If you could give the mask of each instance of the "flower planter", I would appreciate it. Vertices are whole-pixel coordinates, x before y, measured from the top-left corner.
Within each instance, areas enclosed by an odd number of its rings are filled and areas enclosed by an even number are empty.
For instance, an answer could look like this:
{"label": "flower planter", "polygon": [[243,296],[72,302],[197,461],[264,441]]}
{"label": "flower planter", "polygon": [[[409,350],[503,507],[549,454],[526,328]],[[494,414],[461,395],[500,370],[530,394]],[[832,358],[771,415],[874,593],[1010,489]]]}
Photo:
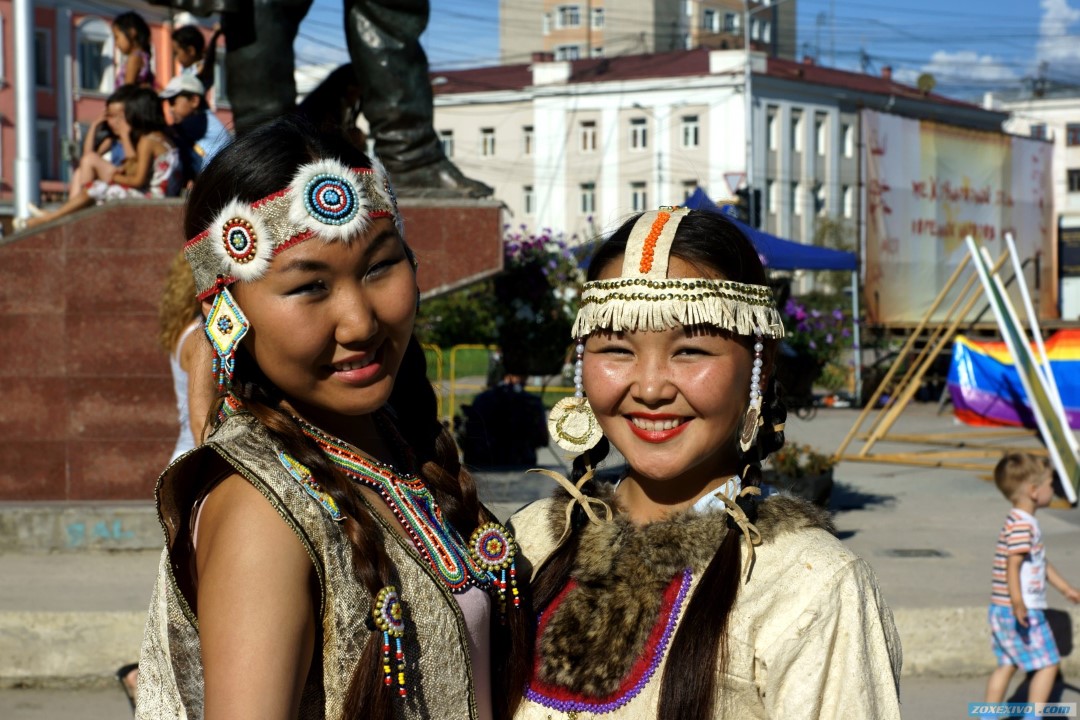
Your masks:
{"label": "flower planter", "polygon": [[770,470],[765,473],[764,482],[775,489],[809,501],[821,507],[828,507],[834,483],[833,470],[829,469],[821,474],[809,476],[797,477],[782,475]]}

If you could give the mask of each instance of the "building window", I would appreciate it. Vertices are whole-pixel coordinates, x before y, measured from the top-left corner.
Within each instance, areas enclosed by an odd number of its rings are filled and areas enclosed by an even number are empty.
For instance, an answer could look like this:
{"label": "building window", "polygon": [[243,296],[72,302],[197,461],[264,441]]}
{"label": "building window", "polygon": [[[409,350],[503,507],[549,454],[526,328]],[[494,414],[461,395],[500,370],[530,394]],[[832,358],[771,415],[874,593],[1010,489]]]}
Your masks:
{"label": "building window", "polygon": [[724,14],[723,23],[723,31],[726,33],[733,33],[737,31],[738,27],[738,14],[729,12]]}
{"label": "building window", "polygon": [[844,157],[849,158],[854,157],[854,127],[850,124],[843,124],[841,129]]}
{"label": "building window", "polygon": [[551,33],[551,17],[550,13],[544,13],[542,16],[542,34],[546,36]]}
{"label": "building window", "polygon": [[761,26],[761,41],[765,43],[771,42],[771,23],[767,21],[762,21]]}
{"label": "building window", "polygon": [[1075,193],[1080,192],[1080,169],[1067,169],[1068,193]]}
{"label": "building window", "polygon": [[1066,126],[1066,146],[1075,146],[1080,145],[1080,124],[1076,123],[1068,123]]}
{"label": "building window", "polygon": [[39,88],[51,88],[51,65],[50,61],[51,45],[51,36],[48,30],[36,29],[34,33],[34,72],[35,86]]}
{"label": "building window", "polygon": [[768,149],[771,151],[777,151],[779,138],[779,117],[777,113],[777,108],[771,106],[768,110],[767,121],[767,127]]}
{"label": "building window", "polygon": [[581,25],[580,9],[578,5],[561,5],[556,8],[555,15],[555,26],[557,29],[568,28],[575,28]]}
{"label": "building window", "polygon": [[683,5],[683,14],[691,18],[694,14],[694,0],[684,0]]}
{"label": "building window", "polygon": [[442,147],[444,155],[448,158],[452,158],[454,155],[454,136],[452,130],[439,130],[439,137]]}
{"label": "building window", "polygon": [[768,213],[772,215],[777,215],[779,205],[778,190],[778,186],[777,182],[773,180],[769,180],[766,184],[766,200]]}
{"label": "building window", "polygon": [[704,9],[702,16],[702,23],[701,28],[706,31],[715,33],[719,31],[719,13],[713,9]]}
{"label": "building window", "polygon": [[592,10],[591,25],[592,29],[603,29],[605,22],[604,8],[593,8]]}
{"label": "building window", "polygon": [[648,206],[647,199],[646,182],[631,182],[631,209],[635,212],[641,212],[646,210]]}
{"label": "building window", "polygon": [[684,201],[690,198],[698,188],[698,183],[696,179],[692,180],[685,180],[681,182],[682,190],[682,195]]}
{"label": "building window", "polygon": [[604,53],[604,48],[601,46],[593,46],[591,50],[591,56],[594,58],[598,58],[603,57]]}
{"label": "building window", "polygon": [[756,41],[760,39],[760,23],[759,19],[755,18],[751,18],[750,33],[751,39]]}
{"label": "building window", "polygon": [[794,153],[801,153],[803,150],[803,119],[801,111],[793,111],[791,118],[791,132],[790,145]]}
{"label": "building window", "polygon": [[535,212],[535,204],[534,189],[532,185],[526,185],[522,187],[523,193],[523,201],[524,213],[527,215],[533,215]]}
{"label": "building window", "polygon": [[582,121],[580,124],[580,143],[581,151],[587,153],[596,151],[597,147],[597,134],[596,121]]}
{"label": "building window", "polygon": [[790,200],[789,204],[793,209],[793,214],[800,217],[803,213],[804,200],[800,191],[799,183],[793,181],[790,185]]}
{"label": "building window", "polygon": [[522,126],[522,147],[523,155],[530,156],[533,154],[534,133],[534,128],[530,125]]}
{"label": "building window", "polygon": [[630,139],[630,148],[634,150],[641,150],[647,148],[647,124],[645,118],[634,118],[630,120],[630,128],[631,132]]}
{"label": "building window", "polygon": [[1034,139],[1041,139],[1045,140],[1047,137],[1047,125],[1039,123],[1041,124],[1032,124],[1030,127],[1030,137]]}
{"label": "building window", "polygon": [[99,18],[91,18],[80,24],[77,29],[77,69],[79,90],[106,94],[112,90],[112,79],[110,71],[112,63],[113,47],[113,37],[109,24]]}
{"label": "building window", "polygon": [[580,184],[581,213],[588,215],[595,213],[596,209],[596,196],[595,183],[590,182]]}
{"label": "building window", "polygon": [[577,45],[560,45],[555,48],[554,57],[555,61],[567,61],[578,60],[580,57],[580,47]]}
{"label": "building window", "polygon": [[495,154],[495,128],[480,128],[480,154],[486,157],[490,157]]}
{"label": "building window", "polygon": [[850,186],[845,185],[842,189],[843,201],[843,218],[850,219],[854,217],[854,189]]}
{"label": "building window", "polygon": [[682,147],[686,148],[699,147],[699,143],[700,127],[698,115],[688,115],[681,118],[681,125]]}
{"label": "building window", "polygon": [[817,155],[823,157],[826,155],[827,141],[827,120],[826,116],[819,114],[815,120],[815,133],[816,149]]}
{"label": "building window", "polygon": [[824,215],[826,210],[826,193],[824,185],[821,183],[816,183],[813,188],[814,213],[820,216]]}
{"label": "building window", "polygon": [[38,121],[35,128],[35,149],[39,165],[40,179],[45,180],[57,179],[55,164],[55,124],[51,121]]}

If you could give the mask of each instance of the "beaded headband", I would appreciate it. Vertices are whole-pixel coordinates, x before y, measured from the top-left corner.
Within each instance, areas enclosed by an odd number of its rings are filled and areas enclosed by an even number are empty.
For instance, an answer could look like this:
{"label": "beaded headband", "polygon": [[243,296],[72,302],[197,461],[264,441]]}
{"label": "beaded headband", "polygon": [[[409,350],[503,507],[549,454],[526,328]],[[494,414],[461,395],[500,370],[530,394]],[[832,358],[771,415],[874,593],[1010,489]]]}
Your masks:
{"label": "beaded headband", "polygon": [[635,224],[628,239],[621,272],[618,278],[586,282],[583,287],[580,307],[572,332],[573,338],[582,338],[601,328],[615,332],[662,331],[681,326],[707,324],[741,335],[760,335],[771,338],[784,337],[783,323],[774,305],[771,289],[767,286],[704,278],[672,279],[667,278],[671,247],[679,224],[689,211],[685,208],[663,207],[657,211],[645,212]]}
{"label": "beaded headband", "polygon": [[402,225],[395,194],[382,165],[373,159],[373,168],[350,168],[335,159],[323,159],[300,167],[287,188],[249,204],[235,199],[224,205],[209,228],[185,244],[185,255],[191,266],[199,300],[207,299],[232,282],[254,280],[265,274],[274,255],[286,248],[316,236],[328,242],[337,241],[348,242],[362,232],[374,218],[391,217],[402,234]]}

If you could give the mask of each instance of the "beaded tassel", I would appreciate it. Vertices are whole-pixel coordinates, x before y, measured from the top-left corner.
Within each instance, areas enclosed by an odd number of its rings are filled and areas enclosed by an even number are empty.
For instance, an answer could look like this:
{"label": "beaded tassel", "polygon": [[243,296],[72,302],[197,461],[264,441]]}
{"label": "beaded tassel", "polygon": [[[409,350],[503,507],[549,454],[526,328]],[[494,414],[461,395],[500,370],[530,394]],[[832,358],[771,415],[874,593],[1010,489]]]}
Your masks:
{"label": "beaded tassel", "polygon": [[[380,590],[373,605],[372,616],[376,629],[382,630],[382,664],[384,675],[384,685],[389,686],[393,685],[396,673],[399,697],[407,697],[405,677],[405,660],[401,640],[404,634],[404,624],[402,607],[396,588],[392,586],[386,586]],[[392,637],[394,641],[394,658],[392,663],[390,656]]]}
{"label": "beaded tassel", "polygon": [[739,435],[739,447],[743,453],[748,452],[755,444],[759,428],[762,424],[761,410],[763,399],[761,388],[762,371],[763,365],[762,354],[764,346],[760,329],[755,328],[756,334],[753,365],[750,388],[749,405],[743,419]]}

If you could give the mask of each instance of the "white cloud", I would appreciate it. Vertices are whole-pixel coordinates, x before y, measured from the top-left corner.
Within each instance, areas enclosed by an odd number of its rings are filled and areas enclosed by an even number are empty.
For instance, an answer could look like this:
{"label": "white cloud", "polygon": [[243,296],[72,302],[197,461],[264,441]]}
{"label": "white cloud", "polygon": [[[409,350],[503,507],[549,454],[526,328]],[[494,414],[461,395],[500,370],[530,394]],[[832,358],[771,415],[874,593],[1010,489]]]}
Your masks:
{"label": "white cloud", "polygon": [[[932,74],[939,85],[959,84],[968,85],[975,83],[982,84],[999,83],[1003,84],[1016,81],[1018,77],[1016,71],[994,56],[966,50],[954,52],[939,50],[932,55],[930,62],[917,71],[908,71],[904,73],[904,82],[913,82],[920,72],[926,72]],[[913,76],[910,80],[906,79],[909,74]]]}
{"label": "white cloud", "polygon": [[1069,6],[1068,0],[1042,0],[1041,7],[1043,14],[1039,25],[1040,36],[1036,48],[1037,62],[1048,62],[1051,76],[1062,73],[1074,74],[1080,70],[1080,37],[1073,26],[1080,22],[1080,9]]}

